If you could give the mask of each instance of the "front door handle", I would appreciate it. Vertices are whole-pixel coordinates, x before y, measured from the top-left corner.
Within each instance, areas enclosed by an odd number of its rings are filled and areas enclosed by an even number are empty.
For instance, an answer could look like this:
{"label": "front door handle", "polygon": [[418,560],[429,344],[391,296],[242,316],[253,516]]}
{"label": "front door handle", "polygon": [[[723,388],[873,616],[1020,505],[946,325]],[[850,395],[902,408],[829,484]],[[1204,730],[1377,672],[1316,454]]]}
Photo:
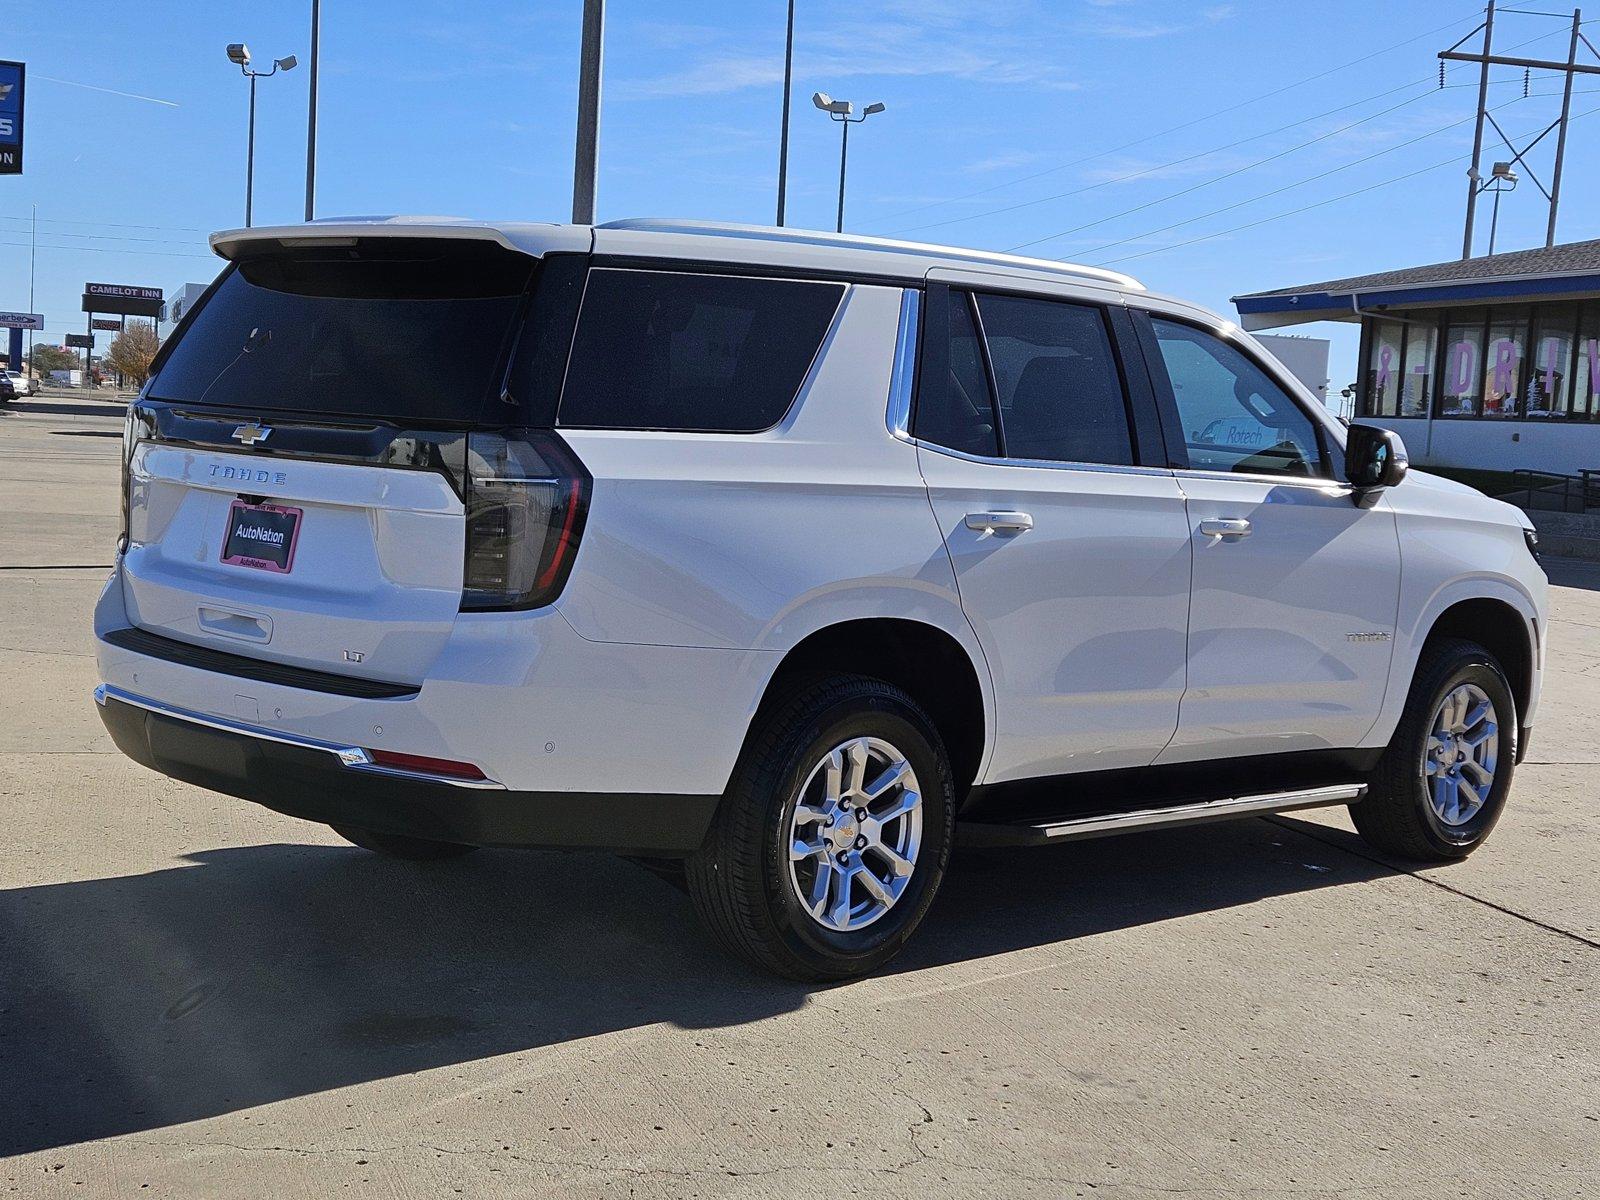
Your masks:
{"label": "front door handle", "polygon": [[1033,528],[1033,519],[1029,513],[1016,511],[997,511],[991,512],[968,513],[965,517],[966,528],[986,533],[1021,533]]}
{"label": "front door handle", "polygon": [[1252,528],[1251,523],[1247,518],[1203,518],[1198,525],[1199,531],[1203,536],[1220,538],[1226,540],[1237,540],[1250,535]]}

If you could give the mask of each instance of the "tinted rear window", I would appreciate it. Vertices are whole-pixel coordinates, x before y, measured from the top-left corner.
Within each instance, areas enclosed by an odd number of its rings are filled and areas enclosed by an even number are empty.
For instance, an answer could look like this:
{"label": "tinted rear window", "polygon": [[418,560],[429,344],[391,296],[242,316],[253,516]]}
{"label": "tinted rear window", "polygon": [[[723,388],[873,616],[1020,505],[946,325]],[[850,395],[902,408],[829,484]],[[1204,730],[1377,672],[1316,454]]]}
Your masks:
{"label": "tinted rear window", "polygon": [[185,403],[417,421],[474,422],[489,396],[498,396],[509,337],[535,265],[532,259],[484,244],[396,241],[360,248],[328,248],[247,260],[228,271],[161,366],[151,391],[155,398]]}
{"label": "tinted rear window", "polygon": [[560,424],[571,427],[750,432],[768,429],[782,419],[800,388],[843,296],[843,284],[608,268],[598,268],[589,274],[561,402]]}

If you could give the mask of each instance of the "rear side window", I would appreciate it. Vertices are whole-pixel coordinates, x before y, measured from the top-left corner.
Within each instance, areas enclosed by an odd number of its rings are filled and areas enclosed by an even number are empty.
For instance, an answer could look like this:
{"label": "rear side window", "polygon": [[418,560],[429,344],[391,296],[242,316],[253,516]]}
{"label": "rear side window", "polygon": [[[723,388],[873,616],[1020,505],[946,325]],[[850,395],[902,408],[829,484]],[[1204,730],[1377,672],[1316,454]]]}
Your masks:
{"label": "rear side window", "polygon": [[311,248],[243,261],[226,273],[162,362],[150,391],[153,398],[190,404],[460,424],[477,420],[490,396],[498,394],[506,348],[536,266],[533,258],[477,243],[376,239],[368,246]]}
{"label": "rear side window", "polygon": [[1113,465],[1133,465],[1134,455],[1123,388],[1103,316],[1098,308],[1049,300],[992,294],[978,296],[979,313],[997,388],[1005,455],[1010,458]]}
{"label": "rear side window", "polygon": [[[942,379],[929,378],[919,392],[913,433],[920,439],[961,452],[988,457],[998,455],[994,407],[983,355],[967,294],[950,291],[947,308],[946,357]],[[930,330],[928,336],[939,337],[940,331]]]}
{"label": "rear side window", "polygon": [[845,290],[836,283],[596,267],[589,274],[561,400],[559,423],[566,427],[733,432],[756,432],[776,425],[787,412],[819,350]]}

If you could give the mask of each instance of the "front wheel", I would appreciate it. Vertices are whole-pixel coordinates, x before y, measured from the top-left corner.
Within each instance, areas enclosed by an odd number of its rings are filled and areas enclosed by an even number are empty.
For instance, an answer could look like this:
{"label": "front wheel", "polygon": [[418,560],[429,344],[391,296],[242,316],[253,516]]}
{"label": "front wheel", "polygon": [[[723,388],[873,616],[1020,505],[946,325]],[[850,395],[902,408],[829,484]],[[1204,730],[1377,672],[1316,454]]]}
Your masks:
{"label": "front wheel", "polygon": [[1516,757],[1518,719],[1514,699],[1499,663],[1486,649],[1470,641],[1451,639],[1434,642],[1424,649],[1397,731],[1370,782],[1368,795],[1349,809],[1356,828],[1369,845],[1398,857],[1432,863],[1463,859],[1486,839],[1506,804]]}
{"label": "front wheel", "polygon": [[834,676],[803,685],[764,715],[750,737],[707,845],[686,864],[690,894],[701,917],[725,948],[763,969],[804,981],[837,980],[873,971],[897,954],[925,916],[945,870],[953,829],[953,783],[945,747],[930,719],[907,693],[885,682],[857,676]]}

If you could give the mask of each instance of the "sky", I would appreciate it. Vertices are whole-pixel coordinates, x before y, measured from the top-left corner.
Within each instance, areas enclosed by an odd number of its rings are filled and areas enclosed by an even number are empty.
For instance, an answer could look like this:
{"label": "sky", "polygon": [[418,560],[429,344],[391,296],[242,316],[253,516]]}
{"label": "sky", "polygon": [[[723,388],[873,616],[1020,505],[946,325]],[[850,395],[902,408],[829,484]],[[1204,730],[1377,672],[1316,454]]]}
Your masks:
{"label": "sky", "polygon": [[[1231,295],[1453,258],[1459,255],[1477,69],[1454,64],[1441,91],[1436,53],[1472,32],[1483,14],[1470,0],[885,0],[844,5],[798,0],[789,176],[789,224],[833,228],[840,130],[809,104],[814,90],[888,108],[852,131],[846,230],[1111,265],[1163,290],[1232,315]],[[0,57],[29,64],[25,175],[0,178],[0,310],[28,308],[30,214],[38,209],[36,300],[51,342],[82,327],[79,298],[85,280],[175,288],[215,276],[206,234],[243,224],[247,85],[224,53],[228,42],[246,41],[260,66],[293,53],[301,65],[258,84],[255,223],[296,222],[303,214],[310,0],[9,0],[0,30]],[[323,0],[316,215],[403,213],[555,221],[569,218],[581,0]],[[770,224],[774,219],[784,40],[785,0],[611,0],[608,6],[597,217],[674,216]],[[1559,233],[1562,241],[1600,237],[1600,77],[1577,79]],[[1516,69],[1495,68],[1490,89],[1497,120],[1513,138],[1543,129],[1559,112],[1559,76]],[[1571,22],[1505,13],[1497,23],[1497,51],[1564,58]],[[1527,177],[1502,205],[1497,250],[1543,244],[1546,207]],[[1354,327],[1319,323],[1293,331],[1334,338],[1332,394],[1354,375]],[[1553,134],[1530,161],[1548,185]],[[1490,143],[1484,164],[1510,153]]]}

